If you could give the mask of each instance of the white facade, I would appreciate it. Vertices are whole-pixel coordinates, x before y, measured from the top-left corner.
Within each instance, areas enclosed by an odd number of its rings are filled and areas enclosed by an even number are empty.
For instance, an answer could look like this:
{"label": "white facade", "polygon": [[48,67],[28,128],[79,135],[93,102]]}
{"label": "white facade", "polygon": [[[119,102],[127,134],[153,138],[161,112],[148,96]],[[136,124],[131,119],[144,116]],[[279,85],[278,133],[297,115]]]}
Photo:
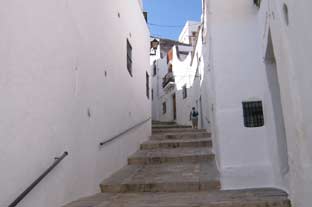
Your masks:
{"label": "white facade", "polygon": [[[138,149],[140,143],[148,139],[151,133],[150,121],[145,123],[113,142],[100,148],[99,143],[112,137],[117,134],[150,117],[150,101],[146,96],[146,73],[149,67],[149,31],[137,0],[93,1],[74,0],[62,1],[47,1],[30,0],[26,1],[10,1],[3,3],[0,9],[1,22],[0,65],[0,91],[2,98],[0,105],[1,116],[0,133],[1,170],[0,183],[0,206],[7,206],[47,168],[53,163],[55,157],[67,150],[70,155],[46,177],[22,202],[19,206],[28,207],[53,207],[62,205],[78,198],[99,192],[99,183],[104,179],[127,163],[127,157]],[[127,38],[132,45],[133,77],[127,72]]]}
{"label": "white facade", "polygon": [[[312,154],[310,149],[312,145],[312,133],[311,129],[312,111],[309,107],[312,103],[310,92],[312,87],[311,74],[312,57],[309,51],[312,45],[311,13],[309,9],[312,5],[311,1],[303,0],[295,1],[263,0],[259,8],[250,0],[227,1],[223,0],[205,0],[204,5],[204,29],[208,64],[208,77],[209,119],[212,125],[214,145],[221,174],[222,187],[225,189],[259,187],[277,187],[289,191],[294,207],[307,207],[311,206],[312,182],[311,178],[312,170]],[[264,126],[257,128],[244,128],[242,102],[250,100],[261,100],[263,104],[264,116]]]}
{"label": "white facade", "polygon": [[183,43],[193,45],[194,47],[195,43],[195,40],[197,36],[197,32],[200,25],[200,23],[199,22],[191,21],[187,21],[179,36],[178,40]]}
{"label": "white facade", "polygon": [[[156,74],[153,78],[153,90],[154,98],[152,103],[153,113],[153,120],[164,121],[174,121],[179,124],[184,125],[190,125],[190,112],[192,107],[196,105],[199,110],[199,94],[196,100],[198,90],[193,90],[193,85],[196,79],[196,72],[198,68],[202,69],[203,65],[199,66],[198,59],[201,56],[202,46],[200,45],[196,47],[197,39],[199,30],[201,27],[199,22],[187,22],[181,33],[180,38],[182,42],[176,42],[176,41],[160,39],[160,45],[157,51],[156,55],[151,56],[152,71],[155,66]],[[163,86],[163,79],[169,72],[175,80]],[[186,87],[187,92],[187,96],[183,98],[183,87]],[[166,103],[166,113],[163,112],[163,103]],[[169,61],[167,56],[168,52],[172,54]],[[170,64],[172,67],[172,74],[169,70]],[[197,57],[195,56],[195,49]],[[202,122],[200,120],[200,127]]]}
{"label": "white facade", "polygon": [[[214,99],[215,105],[210,107],[215,109],[215,133],[216,137],[219,166],[222,174],[222,183],[223,188],[241,188],[274,186],[287,189],[287,185],[283,180],[287,174],[281,175],[281,168],[285,168],[285,173],[287,173],[287,166],[279,166],[275,152],[277,151],[276,134],[276,128],[273,113],[272,98],[267,78],[265,67],[261,54],[261,45],[259,41],[259,34],[257,15],[258,9],[252,2],[238,1],[232,3],[219,1],[210,1],[210,7],[207,9],[213,11],[209,16],[209,48],[207,50],[211,52],[210,61],[212,73],[211,74],[214,80],[214,91],[210,94],[215,94]],[[265,123],[264,127],[252,128],[246,128],[244,124],[242,106],[243,101],[257,100],[262,101],[264,109]]]}
{"label": "white facade", "polygon": [[[212,11],[208,20],[208,31],[209,33],[208,48],[211,52],[209,63],[213,72],[211,75],[214,79],[215,101],[214,109],[215,117],[215,134],[217,138],[216,150],[218,153],[218,162],[222,177],[222,186],[224,189],[274,186],[283,187],[280,176],[274,174],[275,167],[273,149],[276,145],[273,141],[275,138],[272,113],[273,114],[272,102],[266,76],[266,72],[261,54],[261,45],[259,39],[258,18],[257,20],[258,9],[253,3],[253,1],[240,0],[233,2],[211,0],[208,10]],[[246,128],[244,125],[242,102],[251,100],[262,101],[265,115],[265,124],[263,127],[251,128]],[[271,145],[272,149],[268,149]]]}

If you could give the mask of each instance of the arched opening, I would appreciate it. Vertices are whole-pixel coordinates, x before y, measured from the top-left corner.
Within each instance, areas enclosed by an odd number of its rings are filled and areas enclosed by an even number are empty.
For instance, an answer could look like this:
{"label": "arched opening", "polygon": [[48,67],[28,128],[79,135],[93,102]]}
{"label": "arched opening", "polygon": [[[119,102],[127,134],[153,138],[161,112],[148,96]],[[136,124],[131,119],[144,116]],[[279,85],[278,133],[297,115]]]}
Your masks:
{"label": "arched opening", "polygon": [[281,101],[281,97],[279,81],[276,62],[271,34],[270,30],[269,32],[267,47],[265,59],[267,79],[268,80],[269,92],[271,97],[273,112],[273,121],[272,125],[275,129],[274,128],[276,138],[278,159],[277,160],[279,164],[281,173],[283,175],[289,172],[288,155],[286,135],[284,120],[284,118]]}

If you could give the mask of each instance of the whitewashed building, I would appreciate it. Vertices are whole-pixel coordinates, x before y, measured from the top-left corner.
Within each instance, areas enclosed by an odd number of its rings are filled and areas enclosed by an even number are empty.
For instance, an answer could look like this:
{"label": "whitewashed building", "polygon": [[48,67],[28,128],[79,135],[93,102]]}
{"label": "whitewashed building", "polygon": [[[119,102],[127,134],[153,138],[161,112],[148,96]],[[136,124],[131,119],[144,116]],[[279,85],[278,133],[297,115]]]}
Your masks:
{"label": "whitewashed building", "polygon": [[[0,9],[1,22],[0,54],[0,92],[2,96],[0,107],[1,114],[0,135],[1,170],[0,183],[0,206],[7,206],[46,169],[53,163],[55,157],[62,155],[66,150],[69,154],[19,205],[26,207],[53,207],[62,205],[83,196],[87,196],[99,192],[99,183],[127,163],[127,157],[139,148],[139,144],[147,139],[151,133],[150,117],[151,117],[149,85],[149,32],[143,15],[142,2],[137,0],[91,1],[78,0],[56,1],[45,1],[30,0],[26,1],[2,1]],[[132,129],[106,145],[100,146],[99,143],[108,140],[130,128]]]}
{"label": "whitewashed building", "polygon": [[[194,83],[198,74],[199,67],[203,67],[203,65],[199,65],[199,60],[201,57],[202,46],[199,45],[198,38],[200,32],[201,24],[197,22],[188,21],[182,31],[178,41],[163,39],[156,39],[159,43],[158,49],[151,56],[151,60],[152,70],[154,75],[152,79],[153,87],[153,100],[152,102],[153,120],[162,121],[174,121],[179,124],[184,125],[190,125],[190,112],[192,107],[195,106],[200,110],[200,95],[193,88]],[[204,115],[200,113],[200,117],[204,117]],[[202,122],[200,120],[200,126],[203,126]]]}
{"label": "whitewashed building", "polygon": [[312,111],[309,107],[312,103],[312,97],[309,93],[312,87],[311,71],[312,59],[310,51],[312,44],[311,13],[309,9],[312,5],[311,1],[303,0],[294,1],[268,0],[239,0],[235,1],[217,0],[203,0],[203,41],[207,42],[206,47],[208,67],[207,83],[208,89],[209,120],[212,127],[214,144],[219,168],[222,176],[221,180],[223,189],[251,188],[256,187],[276,187],[289,191],[294,207],[307,207],[311,206],[312,182],[311,178],[312,170],[312,154],[310,149],[312,145],[312,133],[311,129]]}

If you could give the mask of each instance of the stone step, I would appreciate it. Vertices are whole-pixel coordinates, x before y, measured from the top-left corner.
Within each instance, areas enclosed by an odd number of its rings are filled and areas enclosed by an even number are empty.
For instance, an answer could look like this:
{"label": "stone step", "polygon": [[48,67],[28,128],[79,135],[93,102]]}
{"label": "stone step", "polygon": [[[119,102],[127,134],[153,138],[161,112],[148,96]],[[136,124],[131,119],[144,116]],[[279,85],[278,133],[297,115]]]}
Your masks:
{"label": "stone step", "polygon": [[176,125],[176,122],[166,122],[152,121],[152,126],[157,125],[155,126],[160,125]]}
{"label": "stone step", "polygon": [[194,131],[196,132],[192,132],[176,133],[171,133],[153,134],[151,137],[152,140],[164,140],[185,139],[190,139],[203,138],[207,138],[211,137],[211,133],[206,132]]}
{"label": "stone step", "polygon": [[159,124],[155,125],[152,125],[152,129],[166,129],[177,128],[179,129],[192,128],[192,126],[184,125],[168,124]]}
{"label": "stone step", "polygon": [[172,140],[168,139],[162,140],[151,140],[141,144],[141,148],[142,150],[147,149],[169,148],[175,148],[194,147],[194,148],[201,147],[212,147],[212,140],[209,138],[198,138],[194,139],[184,139]]}
{"label": "stone step", "polygon": [[153,134],[158,133],[177,133],[194,132],[207,132],[206,129],[200,129],[184,128],[152,128],[152,130]]}
{"label": "stone step", "polygon": [[133,155],[128,158],[128,164],[131,165],[142,165],[153,164],[172,163],[195,162],[205,161],[212,160],[216,157],[215,156],[212,152],[211,148],[207,147],[200,147],[198,148],[184,148],[158,149],[154,149],[140,150],[138,151]]}
{"label": "stone step", "polygon": [[214,161],[205,161],[207,162],[189,163],[177,163],[150,165],[128,165],[107,179],[103,181],[100,185],[102,192],[111,193],[149,192],[193,192],[214,190],[220,188],[219,175]]}
{"label": "stone step", "polygon": [[268,207],[291,207],[290,202],[286,193],[277,189],[265,189],[234,190],[228,191],[195,192],[169,193],[127,193],[123,194],[105,193],[100,193],[90,197],[83,198],[62,207],[196,207]]}

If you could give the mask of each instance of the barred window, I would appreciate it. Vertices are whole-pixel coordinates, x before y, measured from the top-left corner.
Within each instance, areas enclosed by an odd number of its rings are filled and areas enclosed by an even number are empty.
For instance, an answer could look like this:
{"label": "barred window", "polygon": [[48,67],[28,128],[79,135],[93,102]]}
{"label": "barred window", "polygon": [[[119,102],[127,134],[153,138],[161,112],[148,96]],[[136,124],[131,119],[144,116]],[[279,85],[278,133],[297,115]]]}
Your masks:
{"label": "barred window", "polygon": [[243,102],[243,108],[244,122],[244,126],[249,128],[260,127],[264,126],[264,117],[263,110],[262,101],[250,101],[248,102]]}

